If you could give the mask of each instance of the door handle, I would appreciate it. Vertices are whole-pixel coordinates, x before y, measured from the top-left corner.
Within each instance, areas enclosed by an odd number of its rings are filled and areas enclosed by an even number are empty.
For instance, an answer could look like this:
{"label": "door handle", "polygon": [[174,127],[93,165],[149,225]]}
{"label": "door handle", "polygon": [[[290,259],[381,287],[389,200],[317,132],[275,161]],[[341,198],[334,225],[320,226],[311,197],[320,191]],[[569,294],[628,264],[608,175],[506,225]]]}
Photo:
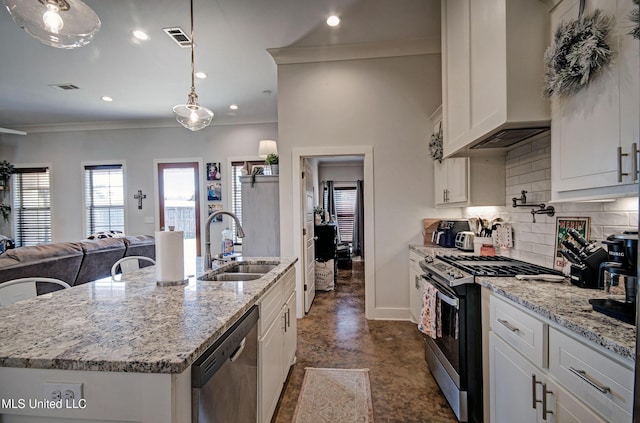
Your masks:
{"label": "door handle", "polygon": [[632,157],[633,155],[632,164],[632,168],[633,180],[636,181],[638,180],[638,155],[639,151],[638,148],[637,143],[632,143]]}

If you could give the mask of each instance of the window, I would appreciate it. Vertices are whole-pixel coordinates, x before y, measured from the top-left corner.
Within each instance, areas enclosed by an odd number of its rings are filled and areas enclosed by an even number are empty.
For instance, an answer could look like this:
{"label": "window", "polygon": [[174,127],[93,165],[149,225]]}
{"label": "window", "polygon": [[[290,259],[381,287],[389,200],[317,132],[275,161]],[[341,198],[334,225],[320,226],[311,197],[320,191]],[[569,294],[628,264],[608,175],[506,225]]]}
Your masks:
{"label": "window", "polygon": [[84,167],[85,183],[85,220],[87,235],[107,231],[119,231],[124,232],[124,173],[122,164],[116,164],[114,165],[97,165]]}
{"label": "window", "polygon": [[39,167],[37,168],[15,168],[12,180],[13,207],[12,211],[14,227],[14,235],[16,246],[28,246],[51,242],[51,207],[50,176],[48,167]]}
{"label": "window", "polygon": [[351,243],[352,241],[353,230],[355,215],[356,189],[351,187],[336,187],[334,190],[334,196],[336,212],[336,217],[339,229],[340,241]]}
{"label": "window", "polygon": [[[238,218],[242,225],[242,200],[240,176],[242,176],[242,170],[245,166],[245,162],[241,161],[231,162],[232,172],[232,199],[231,210]],[[243,239],[237,237],[237,230],[235,222],[232,220],[232,229],[235,245],[241,245]],[[256,165],[264,165],[264,161],[248,161],[247,163],[249,167]]]}

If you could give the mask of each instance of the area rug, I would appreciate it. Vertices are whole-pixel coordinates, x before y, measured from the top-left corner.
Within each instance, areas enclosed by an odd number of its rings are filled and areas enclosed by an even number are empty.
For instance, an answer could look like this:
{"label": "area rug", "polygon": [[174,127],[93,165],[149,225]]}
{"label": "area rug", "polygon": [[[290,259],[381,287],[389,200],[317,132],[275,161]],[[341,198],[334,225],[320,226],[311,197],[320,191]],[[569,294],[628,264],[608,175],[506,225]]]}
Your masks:
{"label": "area rug", "polygon": [[307,367],[305,371],[302,387],[298,399],[292,423],[318,423],[355,422],[370,423],[374,422],[369,376],[369,369],[346,369],[312,368]]}

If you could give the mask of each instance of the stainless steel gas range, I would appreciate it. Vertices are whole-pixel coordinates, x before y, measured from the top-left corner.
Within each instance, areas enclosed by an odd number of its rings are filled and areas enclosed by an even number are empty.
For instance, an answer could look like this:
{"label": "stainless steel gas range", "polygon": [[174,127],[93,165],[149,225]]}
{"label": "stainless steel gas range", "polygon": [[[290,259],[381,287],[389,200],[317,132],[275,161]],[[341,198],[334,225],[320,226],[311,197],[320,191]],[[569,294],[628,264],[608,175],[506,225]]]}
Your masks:
{"label": "stainless steel gas range", "polygon": [[482,256],[450,255],[433,257],[428,256],[419,264],[424,272],[423,279],[436,288],[440,312],[438,336],[434,338],[424,335],[425,357],[430,370],[459,420],[463,422],[482,422],[482,352],[480,286],[475,283],[475,277],[480,276],[486,277],[499,276],[507,277],[519,274],[533,275],[562,273],[544,267],[501,256]]}

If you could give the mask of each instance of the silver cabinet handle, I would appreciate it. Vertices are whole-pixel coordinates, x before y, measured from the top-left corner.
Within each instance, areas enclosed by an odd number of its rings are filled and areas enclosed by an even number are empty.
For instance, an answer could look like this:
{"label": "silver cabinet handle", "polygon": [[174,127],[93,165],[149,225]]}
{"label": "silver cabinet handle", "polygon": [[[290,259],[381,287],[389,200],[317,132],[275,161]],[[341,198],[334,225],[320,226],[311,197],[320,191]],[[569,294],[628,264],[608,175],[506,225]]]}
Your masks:
{"label": "silver cabinet handle", "polygon": [[287,327],[291,328],[290,321],[290,308],[288,308],[287,311]]}
{"label": "silver cabinet handle", "polygon": [[287,331],[287,317],[286,313],[283,313],[282,318],[283,316],[284,329],[285,334]]}
{"label": "silver cabinet handle", "polygon": [[632,172],[634,181],[638,181],[638,155],[639,151],[638,148],[637,143],[632,143],[632,157],[633,155],[632,164]]}
{"label": "silver cabinet handle", "polygon": [[415,277],[415,287],[416,289],[420,289],[420,285],[419,283],[422,278],[421,276],[417,275]]}
{"label": "silver cabinet handle", "polygon": [[509,329],[510,331],[515,332],[519,332],[519,328],[515,327],[508,322],[508,321],[500,319],[497,319],[497,321]]}
{"label": "silver cabinet handle", "polygon": [[610,387],[604,386],[597,381],[591,378],[584,370],[580,370],[570,367],[569,370],[581,379],[599,391],[604,394],[610,393],[611,391]]}
{"label": "silver cabinet handle", "polygon": [[542,414],[543,420],[547,421],[547,414],[553,414],[553,411],[548,410],[547,403],[547,395],[549,394],[553,394],[553,392],[547,390],[547,387],[546,383],[541,383],[542,387]]}
{"label": "silver cabinet handle", "polygon": [[446,203],[446,189],[443,189],[443,203]]}
{"label": "silver cabinet handle", "polygon": [[622,181],[623,176],[626,176],[630,174],[626,173],[622,172],[622,158],[628,156],[628,153],[622,153],[622,147],[617,147],[618,170],[618,182],[621,183]]}

